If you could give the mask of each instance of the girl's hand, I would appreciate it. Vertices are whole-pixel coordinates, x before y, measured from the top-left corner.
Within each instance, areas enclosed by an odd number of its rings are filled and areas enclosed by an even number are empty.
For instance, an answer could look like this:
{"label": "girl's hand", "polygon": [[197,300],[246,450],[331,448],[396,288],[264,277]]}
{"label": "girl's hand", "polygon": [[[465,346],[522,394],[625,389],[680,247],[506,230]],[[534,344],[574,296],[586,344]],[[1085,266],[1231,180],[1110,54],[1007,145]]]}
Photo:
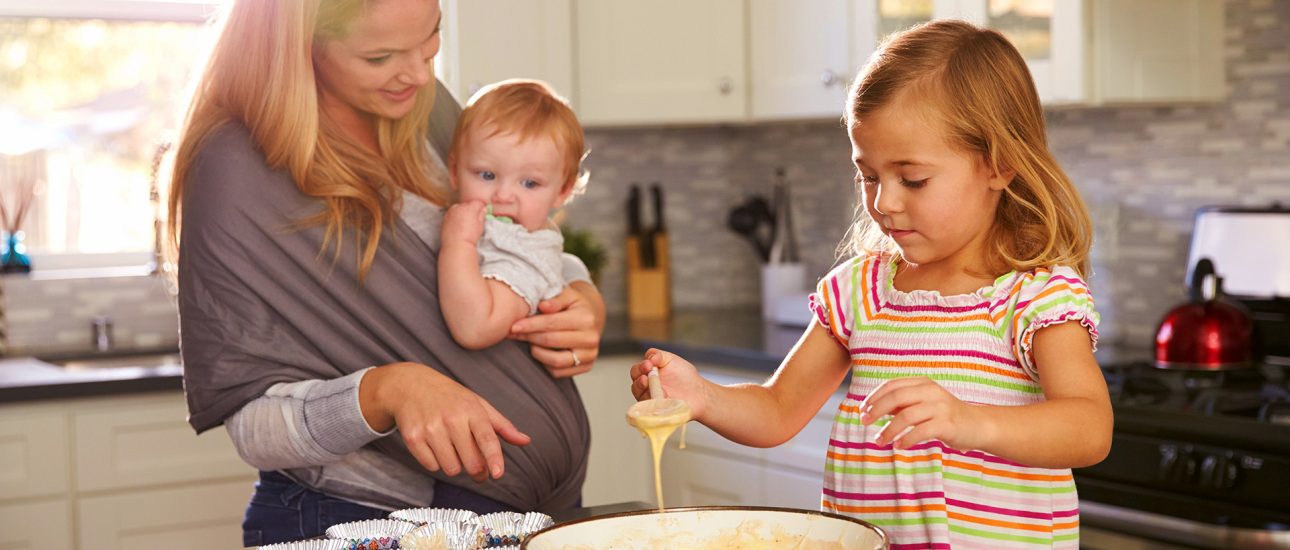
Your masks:
{"label": "girl's hand", "polygon": [[531,343],[532,356],[543,364],[554,378],[569,377],[587,372],[591,369],[598,355],[603,325],[603,310],[576,288],[569,286],[554,298],[541,302],[538,307],[539,313],[517,321],[511,329],[510,338]]}
{"label": "girl's hand", "polygon": [[891,443],[895,449],[908,448],[928,440],[937,439],[956,449],[979,449],[979,442],[988,440],[984,432],[990,427],[978,408],[959,400],[934,381],[926,377],[889,379],[876,388],[861,405],[861,422],[868,426],[884,416],[893,415],[890,423],[880,430],[874,442],[880,445]]}
{"label": "girl's hand", "polygon": [[480,201],[470,201],[451,205],[444,214],[441,230],[441,243],[462,243],[473,247],[477,245],[484,229],[485,214],[487,205]]}
{"label": "girl's hand", "polygon": [[628,374],[632,380],[631,391],[637,401],[650,399],[648,384],[648,373],[654,369],[658,369],[660,382],[666,397],[685,401],[690,405],[692,418],[697,419],[702,418],[708,402],[705,382],[693,365],[684,359],[669,352],[651,348],[646,352],[644,360],[632,366]]}
{"label": "girl's hand", "polygon": [[412,455],[429,471],[441,470],[451,477],[464,471],[477,482],[500,478],[504,473],[504,461],[501,449],[501,439],[513,445],[526,445],[532,440],[480,396],[437,371],[424,365],[404,362],[377,367],[365,374],[359,385],[360,407],[370,427],[381,432],[396,427]]}

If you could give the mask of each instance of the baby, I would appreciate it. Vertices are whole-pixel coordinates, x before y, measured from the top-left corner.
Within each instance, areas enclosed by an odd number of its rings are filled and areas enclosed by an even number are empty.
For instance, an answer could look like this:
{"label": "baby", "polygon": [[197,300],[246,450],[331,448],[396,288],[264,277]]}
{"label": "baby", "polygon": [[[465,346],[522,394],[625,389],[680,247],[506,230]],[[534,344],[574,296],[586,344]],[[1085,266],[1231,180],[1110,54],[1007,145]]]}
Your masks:
{"label": "baby", "polygon": [[584,153],[584,134],[570,106],[547,85],[535,80],[506,80],[484,87],[468,102],[457,124],[447,162],[451,182],[458,201],[445,212],[441,233],[442,244],[438,264],[441,308],[454,339],[462,346],[473,350],[491,346],[506,338],[514,322],[537,311],[538,302],[557,296],[567,283],[562,255],[563,237],[548,215],[585,189],[587,177],[579,172]]}

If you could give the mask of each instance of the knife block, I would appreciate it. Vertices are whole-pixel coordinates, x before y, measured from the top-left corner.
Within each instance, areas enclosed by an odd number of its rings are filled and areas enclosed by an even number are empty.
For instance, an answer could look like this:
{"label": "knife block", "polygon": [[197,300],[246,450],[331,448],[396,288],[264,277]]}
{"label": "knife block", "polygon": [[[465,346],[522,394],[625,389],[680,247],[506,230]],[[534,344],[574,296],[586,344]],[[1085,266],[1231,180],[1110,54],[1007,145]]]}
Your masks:
{"label": "knife block", "polygon": [[654,267],[648,268],[642,265],[641,260],[642,237],[630,236],[626,238],[627,270],[627,297],[628,315],[630,319],[667,319],[670,315],[670,264],[667,233],[658,233],[653,236],[656,263]]}

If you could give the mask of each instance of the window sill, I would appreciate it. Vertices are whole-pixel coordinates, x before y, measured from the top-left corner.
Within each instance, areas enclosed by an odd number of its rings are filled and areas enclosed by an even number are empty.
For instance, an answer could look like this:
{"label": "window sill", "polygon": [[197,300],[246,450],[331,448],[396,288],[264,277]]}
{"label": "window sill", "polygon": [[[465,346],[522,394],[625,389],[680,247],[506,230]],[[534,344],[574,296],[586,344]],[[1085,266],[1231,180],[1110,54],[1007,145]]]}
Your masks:
{"label": "window sill", "polygon": [[153,268],[149,265],[137,265],[135,266],[121,266],[51,269],[35,270],[29,273],[8,273],[3,275],[7,278],[23,278],[35,281],[45,281],[79,279],[134,277],[149,276],[153,274]]}

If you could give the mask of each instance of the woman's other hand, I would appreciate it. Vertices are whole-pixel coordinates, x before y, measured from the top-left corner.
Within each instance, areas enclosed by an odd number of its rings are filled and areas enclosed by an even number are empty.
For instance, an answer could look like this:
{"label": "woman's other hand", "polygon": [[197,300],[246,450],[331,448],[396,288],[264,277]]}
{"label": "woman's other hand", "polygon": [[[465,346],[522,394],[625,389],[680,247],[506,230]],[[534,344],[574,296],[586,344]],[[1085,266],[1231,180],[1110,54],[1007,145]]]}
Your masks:
{"label": "woman's other hand", "polygon": [[650,370],[658,369],[660,384],[667,398],[679,399],[688,403],[691,409],[691,418],[702,419],[708,400],[704,380],[693,365],[686,360],[669,352],[651,348],[646,352],[644,360],[632,366],[628,374],[632,380],[631,391],[637,401],[649,400],[648,374]]}
{"label": "woman's other hand", "polygon": [[464,471],[477,482],[500,478],[504,473],[504,461],[501,449],[501,440],[514,445],[527,445],[531,439],[480,396],[437,371],[422,364],[405,362],[376,367],[365,374],[359,385],[360,408],[371,429],[381,432],[397,427],[409,451],[429,471],[441,470],[450,477]]}
{"label": "woman's other hand", "polygon": [[568,377],[588,372],[597,358],[604,322],[604,308],[599,296],[592,285],[576,281],[554,298],[539,303],[539,313],[516,322],[512,328],[510,338],[531,343],[532,356],[545,366],[554,378]]}

